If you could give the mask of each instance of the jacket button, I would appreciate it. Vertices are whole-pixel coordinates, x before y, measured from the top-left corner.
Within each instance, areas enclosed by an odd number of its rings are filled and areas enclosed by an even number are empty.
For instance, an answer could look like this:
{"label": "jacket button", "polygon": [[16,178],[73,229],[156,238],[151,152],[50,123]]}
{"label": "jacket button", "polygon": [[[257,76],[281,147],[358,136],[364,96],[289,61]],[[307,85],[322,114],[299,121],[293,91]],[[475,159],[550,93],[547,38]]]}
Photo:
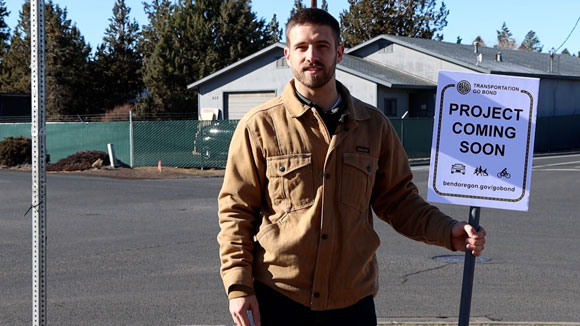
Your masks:
{"label": "jacket button", "polygon": [[286,171],[285,170],[285,167],[282,166],[278,169],[282,172]]}
{"label": "jacket button", "polygon": [[316,292],[313,294],[314,298],[319,298],[320,296],[321,295],[317,292]]}
{"label": "jacket button", "polygon": [[330,179],[331,175],[330,173],[326,173],[325,176],[326,179]]}
{"label": "jacket button", "polygon": [[327,234],[322,234],[321,237],[321,239],[326,240],[328,238]]}

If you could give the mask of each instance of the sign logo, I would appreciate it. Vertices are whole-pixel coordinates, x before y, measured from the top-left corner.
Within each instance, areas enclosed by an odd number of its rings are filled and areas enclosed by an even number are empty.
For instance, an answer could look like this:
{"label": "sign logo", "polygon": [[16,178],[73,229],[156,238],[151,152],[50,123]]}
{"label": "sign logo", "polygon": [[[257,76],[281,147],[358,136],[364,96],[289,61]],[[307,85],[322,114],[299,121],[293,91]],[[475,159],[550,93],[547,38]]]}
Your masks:
{"label": "sign logo", "polygon": [[464,95],[469,93],[471,89],[471,84],[466,80],[461,80],[457,85],[457,90],[459,93]]}

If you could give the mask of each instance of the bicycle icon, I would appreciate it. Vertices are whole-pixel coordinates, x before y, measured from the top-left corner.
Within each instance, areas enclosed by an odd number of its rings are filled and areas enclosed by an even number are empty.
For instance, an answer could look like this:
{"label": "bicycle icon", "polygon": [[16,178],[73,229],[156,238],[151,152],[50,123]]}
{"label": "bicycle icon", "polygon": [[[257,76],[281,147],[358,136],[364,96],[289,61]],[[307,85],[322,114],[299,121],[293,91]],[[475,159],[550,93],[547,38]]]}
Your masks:
{"label": "bicycle icon", "polygon": [[507,179],[511,178],[511,174],[507,172],[507,168],[504,168],[502,171],[497,174],[498,178],[502,178],[503,177]]}

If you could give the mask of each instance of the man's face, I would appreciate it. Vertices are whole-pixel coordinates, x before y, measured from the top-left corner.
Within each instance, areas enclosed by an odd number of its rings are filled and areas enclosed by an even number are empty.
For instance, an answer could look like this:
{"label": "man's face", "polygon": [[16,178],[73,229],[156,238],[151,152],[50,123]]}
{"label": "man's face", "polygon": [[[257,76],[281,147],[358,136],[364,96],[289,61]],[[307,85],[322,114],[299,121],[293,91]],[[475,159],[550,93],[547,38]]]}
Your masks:
{"label": "man's face", "polygon": [[344,49],[344,45],[337,45],[333,31],[329,26],[317,25],[312,25],[296,25],[288,32],[288,44],[284,51],[287,60],[289,65],[292,69],[297,82],[310,89],[316,89],[321,88],[334,79],[336,64],[340,63],[342,59]]}

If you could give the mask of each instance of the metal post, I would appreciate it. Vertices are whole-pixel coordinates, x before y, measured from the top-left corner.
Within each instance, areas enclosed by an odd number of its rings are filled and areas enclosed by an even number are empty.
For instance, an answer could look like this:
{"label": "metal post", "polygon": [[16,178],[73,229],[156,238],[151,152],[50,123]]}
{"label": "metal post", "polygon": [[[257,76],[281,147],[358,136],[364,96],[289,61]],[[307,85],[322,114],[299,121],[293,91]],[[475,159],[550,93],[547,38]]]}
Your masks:
{"label": "metal post", "polygon": [[129,144],[130,148],[130,167],[133,168],[134,166],[134,139],[133,120],[133,114],[131,110],[129,113],[129,134],[130,140]]}
{"label": "metal post", "polygon": [[401,136],[400,138],[402,146],[405,147],[404,136],[404,126],[405,124],[404,120],[407,116],[409,111],[408,110],[402,115],[401,120]]}
{"label": "metal post", "polygon": [[108,145],[107,143],[108,153],[109,153],[110,165],[111,168],[116,168],[116,157],[114,149],[114,144],[110,143]]}
{"label": "metal post", "polygon": [[46,224],[46,142],[45,89],[45,40],[44,17],[44,0],[31,0],[30,6],[31,32],[31,79],[32,113],[31,135],[32,139],[32,219],[32,266],[33,325],[37,326],[46,325],[47,302],[46,297],[46,245],[47,241]]}
{"label": "metal post", "polygon": [[[468,326],[469,324],[470,313],[472,293],[474,275],[475,261],[475,256],[468,250],[466,250],[465,256],[462,288],[459,318],[458,326]],[[470,207],[469,216],[469,224],[473,226],[478,232],[480,228],[479,223],[480,211],[480,207]]]}

